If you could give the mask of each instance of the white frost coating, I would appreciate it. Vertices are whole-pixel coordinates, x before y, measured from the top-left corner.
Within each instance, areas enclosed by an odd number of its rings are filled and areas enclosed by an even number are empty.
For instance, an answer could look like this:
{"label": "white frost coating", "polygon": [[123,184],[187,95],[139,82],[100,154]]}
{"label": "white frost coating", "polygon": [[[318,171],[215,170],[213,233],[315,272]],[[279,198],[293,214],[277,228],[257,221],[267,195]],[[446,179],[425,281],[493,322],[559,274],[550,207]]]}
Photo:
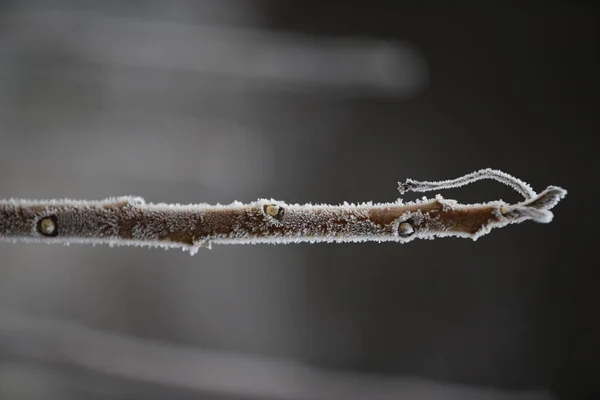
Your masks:
{"label": "white frost coating", "polygon": [[507,211],[523,215],[529,219],[542,223],[547,223],[551,222],[553,218],[553,213],[549,210],[556,206],[560,200],[566,196],[567,192],[566,190],[559,187],[550,186],[534,198],[507,208]]}
{"label": "white frost coating", "polygon": [[[462,204],[439,195],[405,203],[401,199],[388,203],[343,203],[339,205],[315,204],[290,204],[272,199],[262,199],[246,204],[236,201],[227,205],[146,203],[142,198],[133,196],[115,197],[98,201],[58,200],[0,200],[0,241],[21,242],[108,244],[112,246],[126,245],[169,248],[178,247],[194,255],[201,247],[211,248],[211,244],[276,244],[299,243],[364,242],[368,241],[406,243],[416,239],[430,239],[452,236],[476,240],[493,229],[529,220],[546,223],[553,219],[552,208],[567,194],[564,189],[552,185],[538,195],[525,183],[499,171],[482,170],[457,179],[438,182],[421,182],[410,180],[400,186],[401,190],[425,191],[464,185],[480,179],[489,178],[508,184],[526,197],[525,201],[512,205],[499,201],[477,204]],[[54,224],[49,226],[48,219]]]}
{"label": "white frost coating", "polygon": [[525,197],[525,199],[531,199],[537,195],[530,185],[513,176],[498,170],[487,168],[463,176],[455,179],[440,181],[418,181],[411,179],[407,179],[405,183],[399,182],[399,190],[402,195],[408,191],[419,192],[423,192],[460,187],[483,179],[492,179],[512,187],[516,191]]}
{"label": "white frost coating", "polygon": [[46,207],[51,206],[81,206],[85,207],[98,206],[119,203],[128,203],[138,205],[145,205],[145,201],[142,197],[129,195],[127,196],[110,197],[100,200],[79,200],[64,198],[66,199],[20,199],[10,198],[6,200],[0,200],[0,204],[8,204],[16,206],[42,206]]}

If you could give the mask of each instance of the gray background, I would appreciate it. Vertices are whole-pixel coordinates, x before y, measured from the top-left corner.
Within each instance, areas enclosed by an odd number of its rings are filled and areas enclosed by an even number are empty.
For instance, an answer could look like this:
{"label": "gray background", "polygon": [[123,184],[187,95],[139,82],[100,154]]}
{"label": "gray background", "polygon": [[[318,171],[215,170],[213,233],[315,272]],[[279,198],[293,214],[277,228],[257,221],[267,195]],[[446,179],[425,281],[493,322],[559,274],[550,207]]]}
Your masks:
{"label": "gray background", "polygon": [[[267,197],[292,202],[394,201],[397,181],[409,178],[432,180],[452,178],[486,166],[501,169],[527,181],[538,191],[553,183],[570,190],[551,225],[529,223],[497,230],[475,242],[455,238],[399,244],[217,246],[193,256],[177,250],[0,243],[0,398],[5,399],[193,399],[389,399],[509,399],[592,398],[600,375],[597,275],[591,243],[597,223],[594,134],[598,134],[598,11],[582,2],[551,2],[544,5],[495,4],[472,7],[425,4],[412,6],[383,1],[253,1],[249,0],[91,1],[26,0],[0,2],[0,197],[97,199],[128,194],[143,196],[148,202],[226,203]],[[493,200],[518,201],[518,195],[496,183],[483,182],[442,194],[466,203]]]}

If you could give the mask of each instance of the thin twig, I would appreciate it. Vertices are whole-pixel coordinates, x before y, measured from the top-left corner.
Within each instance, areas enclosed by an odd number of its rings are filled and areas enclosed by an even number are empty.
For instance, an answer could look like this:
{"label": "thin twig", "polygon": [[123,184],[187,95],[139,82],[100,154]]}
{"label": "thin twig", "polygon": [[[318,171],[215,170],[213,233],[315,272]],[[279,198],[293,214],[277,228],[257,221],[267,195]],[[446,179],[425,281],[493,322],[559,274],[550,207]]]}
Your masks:
{"label": "thin twig", "polygon": [[460,187],[483,179],[492,179],[509,186],[522,195],[526,199],[530,199],[536,196],[535,191],[525,182],[501,171],[488,168],[471,173],[455,179],[431,182],[425,181],[417,181],[409,178],[405,183],[399,183],[399,190],[402,195],[408,191],[419,192],[423,192]]}
{"label": "thin twig", "polygon": [[460,186],[482,179],[494,179],[509,185],[525,197],[525,201],[512,205],[499,200],[481,204],[460,204],[454,200],[447,200],[438,195],[434,198],[405,203],[401,199],[390,203],[371,203],[334,205],[288,204],[280,201],[263,199],[247,204],[236,202],[229,205],[194,204],[190,205],[145,203],[142,198],[132,196],[112,198],[98,201],[52,200],[32,200],[12,199],[0,201],[0,240],[55,243],[107,243],[111,245],[129,245],[171,247],[179,247],[194,253],[201,247],[210,247],[212,243],[219,244],[292,243],[390,241],[405,243],[417,238],[428,238],[454,236],[476,239],[496,228],[529,220],[545,223],[552,221],[552,208],[568,193],[563,188],[551,186],[538,195],[524,182],[500,171],[484,169],[453,180],[434,182],[422,182],[410,180],[399,186],[401,192],[437,190]]}

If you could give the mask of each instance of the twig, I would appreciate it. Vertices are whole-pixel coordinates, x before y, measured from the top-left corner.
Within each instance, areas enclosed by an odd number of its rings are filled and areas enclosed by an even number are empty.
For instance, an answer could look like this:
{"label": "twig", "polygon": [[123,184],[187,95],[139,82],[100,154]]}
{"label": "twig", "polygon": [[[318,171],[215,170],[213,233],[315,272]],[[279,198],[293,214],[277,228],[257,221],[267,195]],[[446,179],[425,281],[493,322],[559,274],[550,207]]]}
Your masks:
{"label": "twig", "polygon": [[247,204],[236,202],[229,205],[194,204],[190,205],[145,203],[142,198],[130,196],[113,198],[97,201],[8,199],[0,201],[0,240],[16,242],[75,243],[107,243],[111,245],[125,245],[179,247],[193,254],[201,247],[210,247],[212,243],[219,244],[292,243],[390,241],[405,243],[415,239],[453,236],[477,239],[492,229],[529,220],[544,223],[551,222],[553,215],[550,210],[567,194],[566,190],[552,185],[538,195],[524,182],[500,171],[484,169],[453,180],[432,182],[409,180],[398,185],[402,194],[407,191],[423,192],[461,186],[482,179],[495,179],[510,186],[525,197],[525,201],[512,205],[499,200],[481,204],[460,204],[454,200],[447,200],[438,195],[434,198],[405,203],[401,199],[391,203],[372,203],[332,205],[288,204],[280,201],[263,199]]}

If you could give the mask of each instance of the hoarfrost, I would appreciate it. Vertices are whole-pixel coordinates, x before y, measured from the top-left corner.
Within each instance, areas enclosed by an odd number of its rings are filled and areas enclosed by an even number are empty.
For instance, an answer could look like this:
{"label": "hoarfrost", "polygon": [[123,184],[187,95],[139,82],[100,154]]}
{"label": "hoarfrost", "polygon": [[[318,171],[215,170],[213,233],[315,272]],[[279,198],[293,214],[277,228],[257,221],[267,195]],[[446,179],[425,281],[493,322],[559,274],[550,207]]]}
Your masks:
{"label": "hoarfrost", "polygon": [[315,204],[290,204],[272,199],[262,199],[246,204],[236,201],[227,205],[146,203],[143,198],[132,196],[115,197],[97,201],[63,200],[0,200],[0,241],[20,242],[107,244],[111,247],[121,245],[169,248],[177,247],[194,255],[202,248],[211,248],[211,244],[281,244],[305,242],[395,242],[406,243],[412,240],[454,236],[476,240],[496,228],[529,220],[546,223],[553,219],[552,208],[567,194],[564,189],[552,185],[538,195],[526,183],[500,171],[485,169],[451,180],[432,182],[409,180],[399,186],[401,193],[409,190],[422,192],[461,186],[482,179],[494,179],[510,186],[525,197],[525,201],[512,205],[499,201],[464,205],[438,194],[432,199],[423,198],[406,203],[401,199],[388,203],[367,202],[358,204],[344,202],[339,205]]}

